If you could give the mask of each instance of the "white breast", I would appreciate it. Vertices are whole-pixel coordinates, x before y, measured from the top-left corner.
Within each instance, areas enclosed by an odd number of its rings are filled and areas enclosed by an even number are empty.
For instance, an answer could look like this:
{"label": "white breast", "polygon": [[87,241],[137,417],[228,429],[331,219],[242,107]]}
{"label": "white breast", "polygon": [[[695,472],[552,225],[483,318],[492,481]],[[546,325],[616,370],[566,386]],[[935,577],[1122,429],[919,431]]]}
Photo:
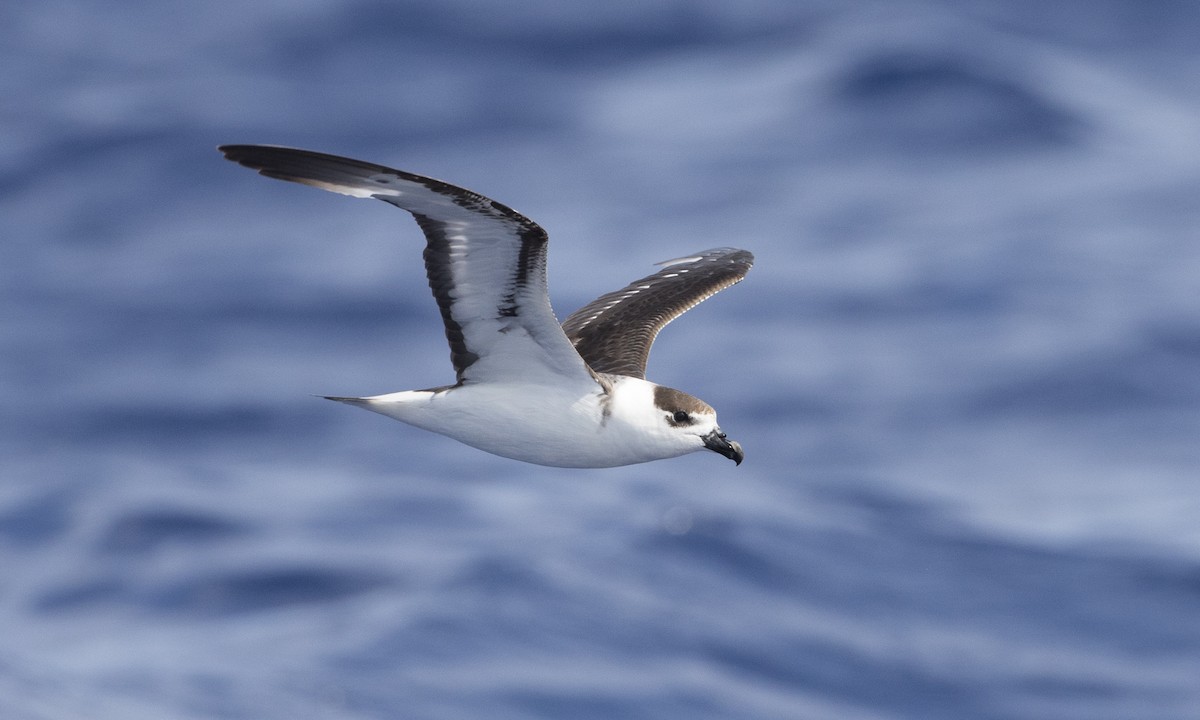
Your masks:
{"label": "white breast", "polygon": [[613,467],[678,456],[701,448],[700,444],[684,444],[676,437],[656,431],[652,383],[632,378],[622,378],[607,395],[594,382],[555,386],[500,383],[470,384],[440,392],[407,391],[366,398],[356,403],[361,407],[448,437],[490,453],[535,464],[559,467]]}

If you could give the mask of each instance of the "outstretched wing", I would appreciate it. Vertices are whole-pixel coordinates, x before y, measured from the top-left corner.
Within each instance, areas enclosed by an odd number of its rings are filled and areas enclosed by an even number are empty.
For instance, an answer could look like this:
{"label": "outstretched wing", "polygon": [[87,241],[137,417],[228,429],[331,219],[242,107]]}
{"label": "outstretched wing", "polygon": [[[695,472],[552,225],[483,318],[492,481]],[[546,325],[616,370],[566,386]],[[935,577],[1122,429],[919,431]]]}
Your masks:
{"label": "outstretched wing", "polygon": [[296,149],[255,145],[226,145],[219,148],[225,157],[269,177],[295,182],[354,197],[375,198],[404,209],[413,215],[427,239],[424,257],[429,284],[440,309],[458,382],[536,379],[539,372],[559,378],[591,379],[591,373],[560,327],[548,301],[545,267],[547,235],[540,226],[508,207],[476,193],[437,180],[349,158]]}
{"label": "outstretched wing", "polygon": [[651,345],[662,328],[688,310],[714,294],[740,281],[752,267],[754,257],[750,252],[734,248],[719,248],[660,263],[663,269],[614,292],[603,295],[567,318],[562,327],[580,355],[594,371],[643,378]]}

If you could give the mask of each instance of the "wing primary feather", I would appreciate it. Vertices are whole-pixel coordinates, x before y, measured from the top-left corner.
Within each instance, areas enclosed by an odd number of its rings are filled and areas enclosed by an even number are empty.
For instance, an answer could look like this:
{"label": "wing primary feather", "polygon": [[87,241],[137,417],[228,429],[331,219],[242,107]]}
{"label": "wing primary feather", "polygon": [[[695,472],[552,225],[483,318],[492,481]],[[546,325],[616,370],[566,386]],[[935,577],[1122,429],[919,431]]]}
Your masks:
{"label": "wing primary feather", "polygon": [[523,379],[541,371],[553,376],[592,382],[593,375],[564,334],[550,306],[546,290],[545,257],[548,242],[545,230],[510,207],[469,190],[434,179],[355,159],[292,148],[256,145],[225,145],[218,148],[229,159],[269,177],[291,181],[350,196],[379,199],[412,213],[426,237],[424,256],[428,281],[440,310],[458,384],[478,380]]}
{"label": "wing primary feather", "polygon": [[619,290],[603,295],[569,316],[563,323],[563,329],[579,353],[594,371],[643,378],[651,346],[659,331],[673,320],[712,295],[740,281],[753,265],[753,254],[737,248],[716,248],[691,255],[658,263],[664,269],[636,281]]}

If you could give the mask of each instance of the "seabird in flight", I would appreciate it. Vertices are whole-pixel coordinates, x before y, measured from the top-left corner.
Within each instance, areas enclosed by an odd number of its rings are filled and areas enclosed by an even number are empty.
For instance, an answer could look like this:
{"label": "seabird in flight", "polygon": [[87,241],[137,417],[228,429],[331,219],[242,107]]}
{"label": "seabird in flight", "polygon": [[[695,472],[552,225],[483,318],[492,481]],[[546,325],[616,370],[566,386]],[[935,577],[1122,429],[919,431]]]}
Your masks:
{"label": "seabird in flight", "polygon": [[536,223],[508,207],[469,190],[426,177],[362,161],[305,150],[259,145],[226,145],[219,148],[226,158],[268,176],[355,197],[378,199],[411,212],[427,239],[424,258],[429,284],[441,313],[457,380],[448,386],[363,397],[329,397],[454,439],[493,454],[540,465],[583,468],[612,467],[669,458],[707,448],[741,464],[743,449],[719,428],[714,408],[694,396],[645,380],[645,367],[652,342],[665,325],[708,297],[740,281],[753,265],[750,251],[721,247],[664,262],[657,272],[594,300],[559,324],[548,299],[546,276],[547,233]]}

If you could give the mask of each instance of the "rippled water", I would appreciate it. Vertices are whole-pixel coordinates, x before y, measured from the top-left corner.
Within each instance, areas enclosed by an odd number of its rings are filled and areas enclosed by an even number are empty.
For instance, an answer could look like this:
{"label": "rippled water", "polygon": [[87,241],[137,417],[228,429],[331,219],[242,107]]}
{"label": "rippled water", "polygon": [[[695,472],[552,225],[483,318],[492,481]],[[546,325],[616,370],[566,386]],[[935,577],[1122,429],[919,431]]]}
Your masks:
{"label": "rippled water", "polygon": [[[427,7],[315,1],[301,4],[49,3],[0,10],[5,97],[0,148],[0,385],[6,405],[0,419],[0,716],[7,718],[1192,718],[1200,716],[1200,311],[1198,10],[1115,1],[1095,3],[692,3],[611,3],[601,8],[456,2]],[[451,373],[435,307],[423,283],[416,226],[395,209],[266,180],[221,160],[213,146],[227,141],[290,144],[365,158],[464,184],[525,212],[551,231],[551,292],[560,316],[649,270],[650,263],[719,244],[751,248],[759,261],[747,280],[672,325],[655,345],[650,377],[709,400],[748,455],[741,468],[711,454],[607,471],[564,471],[522,465],[313,397],[435,386]]]}

